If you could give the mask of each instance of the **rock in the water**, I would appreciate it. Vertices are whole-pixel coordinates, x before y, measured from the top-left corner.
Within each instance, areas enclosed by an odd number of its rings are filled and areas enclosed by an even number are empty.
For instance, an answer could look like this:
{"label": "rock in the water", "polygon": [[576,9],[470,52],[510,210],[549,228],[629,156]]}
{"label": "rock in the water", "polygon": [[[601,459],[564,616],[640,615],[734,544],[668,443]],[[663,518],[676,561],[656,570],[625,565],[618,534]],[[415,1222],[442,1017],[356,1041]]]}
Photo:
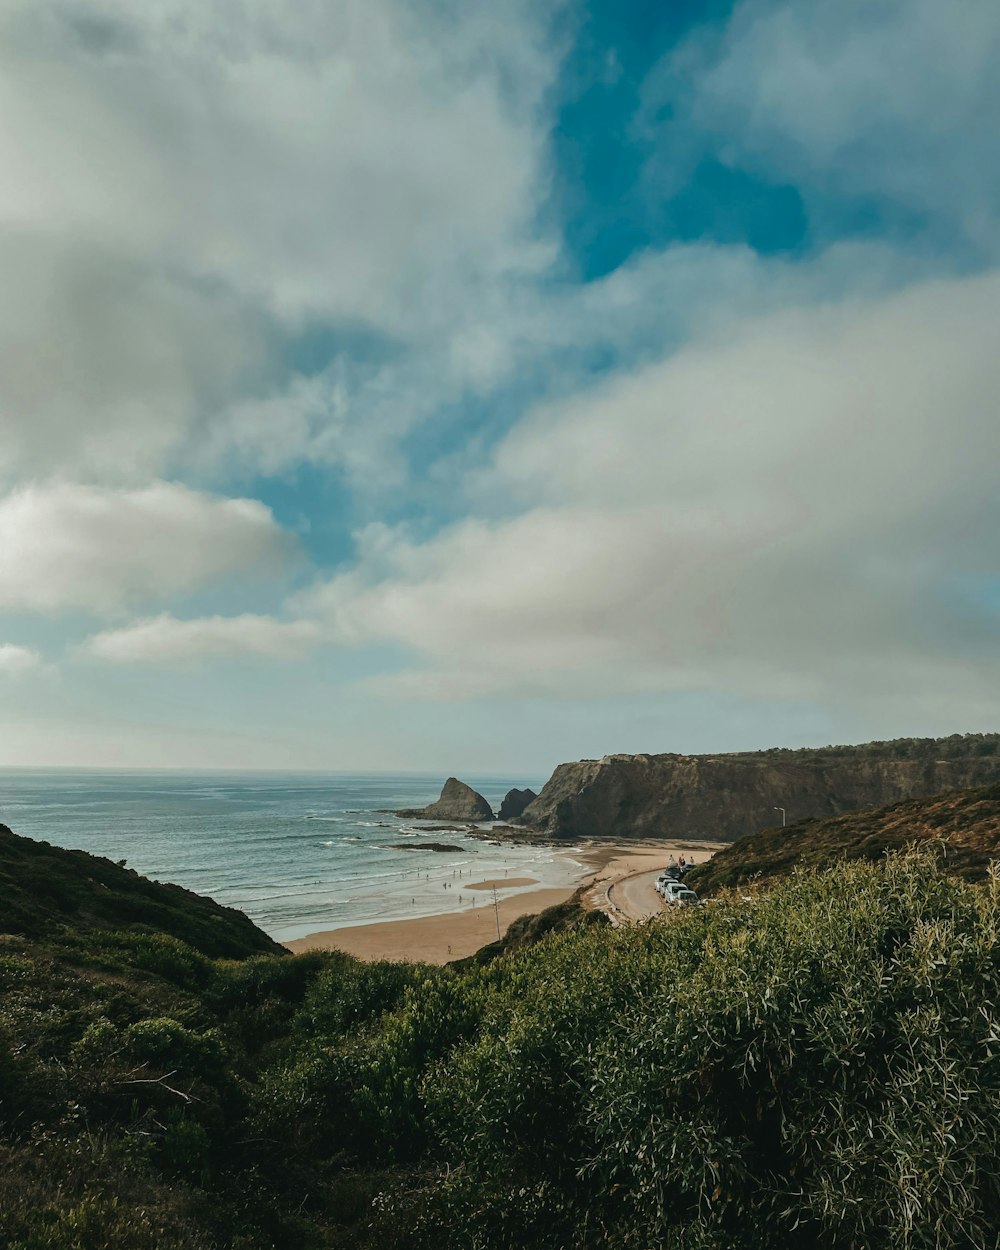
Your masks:
{"label": "rock in the water", "polygon": [[509,820],[518,817],[532,801],[538,797],[536,793],[529,788],[521,790],[515,788],[508,791],[501,804],[498,814],[498,820]]}
{"label": "rock in the water", "polygon": [[434,841],[416,843],[401,843],[391,844],[391,849],[397,849],[407,851],[423,851],[445,853],[460,853],[468,851],[475,853],[475,848],[467,848],[452,844],[448,844]]}
{"label": "rock in the water", "polygon": [[485,798],[470,787],[452,776],[445,783],[438,801],[422,809],[407,809],[395,812],[397,815],[409,818],[467,821],[492,821],[494,817],[493,811]]}

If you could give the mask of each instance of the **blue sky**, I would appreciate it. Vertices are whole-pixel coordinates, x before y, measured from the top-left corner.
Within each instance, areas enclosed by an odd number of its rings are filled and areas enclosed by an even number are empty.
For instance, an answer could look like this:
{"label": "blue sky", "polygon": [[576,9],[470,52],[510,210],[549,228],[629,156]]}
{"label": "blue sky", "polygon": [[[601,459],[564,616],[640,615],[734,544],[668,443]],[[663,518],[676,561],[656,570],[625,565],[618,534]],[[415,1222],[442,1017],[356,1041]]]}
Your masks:
{"label": "blue sky", "polygon": [[0,259],[6,279],[0,298],[0,764],[544,771],[564,759],[621,751],[706,751],[996,729],[1000,391],[995,332],[1000,292],[999,12],[988,2],[761,0],[677,5],[350,0],[337,6],[173,0],[11,0],[0,17]]}

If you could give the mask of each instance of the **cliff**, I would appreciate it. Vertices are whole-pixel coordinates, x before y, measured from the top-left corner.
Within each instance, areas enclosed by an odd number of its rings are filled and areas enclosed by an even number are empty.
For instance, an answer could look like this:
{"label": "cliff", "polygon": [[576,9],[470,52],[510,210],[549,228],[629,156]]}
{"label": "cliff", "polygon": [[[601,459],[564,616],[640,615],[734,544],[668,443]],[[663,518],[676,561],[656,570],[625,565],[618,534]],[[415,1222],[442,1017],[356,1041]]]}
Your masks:
{"label": "cliff", "polygon": [[669,836],[731,841],[782,822],[779,808],[784,808],[788,824],[811,817],[827,817],[938,793],[1000,781],[1000,735],[957,735],[942,739],[906,739],[853,746],[712,755],[617,755],[560,765],[518,822],[550,837],[651,838]]}
{"label": "cliff", "polygon": [[698,892],[708,897],[725,887],[770,883],[788,875],[796,869],[821,870],[854,860],[879,860],[888,852],[924,842],[934,842],[941,850],[940,867],[949,874],[971,881],[983,881],[1000,852],[1000,784],[953,792],[823,820],[806,820],[786,828],[772,828],[740,839],[692,871],[687,879]]}

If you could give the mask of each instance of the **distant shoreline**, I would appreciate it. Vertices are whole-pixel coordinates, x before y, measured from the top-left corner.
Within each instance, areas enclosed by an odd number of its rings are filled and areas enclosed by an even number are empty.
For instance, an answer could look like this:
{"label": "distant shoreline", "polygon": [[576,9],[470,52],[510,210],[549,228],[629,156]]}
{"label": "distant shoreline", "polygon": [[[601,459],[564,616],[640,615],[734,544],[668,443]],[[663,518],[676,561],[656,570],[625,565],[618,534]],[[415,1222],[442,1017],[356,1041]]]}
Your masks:
{"label": "distant shoreline", "polygon": [[475,902],[463,909],[426,916],[343,926],[319,931],[283,944],[294,953],[316,950],[337,949],[365,960],[381,960],[443,964],[450,960],[466,957],[497,939],[497,928],[502,936],[515,920],[567,901],[582,886],[586,887],[585,905],[606,911],[609,887],[613,882],[661,867],[673,856],[687,855],[700,861],[711,856],[720,844],[674,839],[665,839],[638,843],[591,841],[560,853],[584,862],[577,880],[565,886],[522,889],[517,893],[497,900],[496,907],[490,894],[474,895]]}

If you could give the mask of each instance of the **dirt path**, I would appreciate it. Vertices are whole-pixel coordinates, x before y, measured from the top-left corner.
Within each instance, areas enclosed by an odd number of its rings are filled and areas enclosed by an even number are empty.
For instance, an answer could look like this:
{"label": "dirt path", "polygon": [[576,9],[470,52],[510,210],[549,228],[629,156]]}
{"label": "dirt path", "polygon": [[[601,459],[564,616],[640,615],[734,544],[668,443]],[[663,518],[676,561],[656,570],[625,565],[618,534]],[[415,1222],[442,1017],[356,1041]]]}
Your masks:
{"label": "dirt path", "polygon": [[639,921],[662,912],[665,906],[655,890],[655,882],[659,869],[653,871],[634,874],[612,884],[609,890],[609,900],[626,919],[633,921]]}

